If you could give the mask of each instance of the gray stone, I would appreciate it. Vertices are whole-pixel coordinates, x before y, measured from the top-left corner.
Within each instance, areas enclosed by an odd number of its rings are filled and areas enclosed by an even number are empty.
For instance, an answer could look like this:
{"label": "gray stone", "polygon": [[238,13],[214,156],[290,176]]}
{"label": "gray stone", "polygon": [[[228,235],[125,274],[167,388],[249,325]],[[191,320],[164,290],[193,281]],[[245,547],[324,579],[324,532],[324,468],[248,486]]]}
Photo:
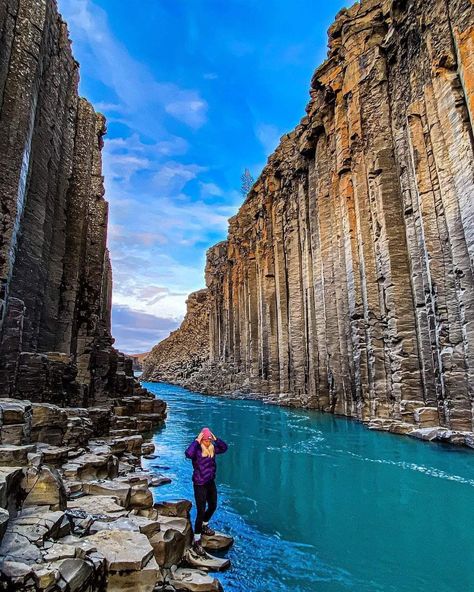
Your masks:
{"label": "gray stone", "polygon": [[105,558],[107,565],[109,571],[114,572],[129,570],[141,570],[153,556],[153,550],[147,537],[141,533],[122,530],[114,530],[112,531],[104,530],[88,536],[86,540],[94,545],[97,549]]}
{"label": "gray stone", "polygon": [[219,581],[206,573],[205,571],[187,568],[177,568],[170,573],[169,582],[176,590],[185,590],[191,592],[221,592],[221,587]]}
{"label": "gray stone", "polygon": [[205,549],[218,550],[222,550],[227,549],[233,545],[234,539],[230,536],[216,531],[214,535],[210,536],[202,535],[201,540],[202,545]]}
{"label": "gray stone", "polygon": [[191,548],[186,551],[185,558],[186,562],[192,566],[197,568],[204,569],[208,571],[224,571],[230,567],[230,560],[212,556],[208,553],[204,556],[199,555]]}

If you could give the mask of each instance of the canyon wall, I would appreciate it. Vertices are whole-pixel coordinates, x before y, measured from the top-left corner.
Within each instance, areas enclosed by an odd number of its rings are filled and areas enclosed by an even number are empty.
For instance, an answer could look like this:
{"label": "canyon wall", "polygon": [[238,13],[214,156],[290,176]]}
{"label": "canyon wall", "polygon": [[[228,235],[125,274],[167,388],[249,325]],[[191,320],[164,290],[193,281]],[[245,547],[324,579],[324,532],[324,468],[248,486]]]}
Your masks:
{"label": "canyon wall", "polygon": [[[416,426],[443,426],[460,432],[473,429],[474,316],[473,283],[474,230],[474,165],[473,150],[474,82],[474,11],[471,0],[398,0],[384,1],[364,0],[339,14],[329,33],[329,56],[313,76],[307,113],[295,130],[283,137],[237,215],[231,219],[228,240],[209,250],[206,276],[210,299],[210,360],[195,386],[204,392],[218,391],[208,376],[218,375],[221,392],[239,389],[276,402],[310,407],[359,418],[390,429],[409,431]],[[232,368],[233,384],[222,382],[225,368]]]}
{"label": "canyon wall", "polygon": [[114,349],[110,329],[111,293],[111,268],[106,245],[108,206],[105,200],[101,164],[102,138],[106,130],[104,117],[96,113],[87,101],[78,97],[78,65],[72,56],[67,29],[52,0],[6,0],[0,3],[0,380],[0,395],[35,401],[48,401],[63,405],[89,405],[101,403],[111,396],[133,394],[140,388],[133,380],[131,361]]}
{"label": "canyon wall", "polygon": [[171,333],[169,337],[157,344],[143,360],[143,373],[140,380],[177,382],[183,386],[193,383],[193,375],[201,369],[203,365],[209,358],[209,292],[205,289],[190,294],[186,303],[187,307],[187,313],[179,329]]}

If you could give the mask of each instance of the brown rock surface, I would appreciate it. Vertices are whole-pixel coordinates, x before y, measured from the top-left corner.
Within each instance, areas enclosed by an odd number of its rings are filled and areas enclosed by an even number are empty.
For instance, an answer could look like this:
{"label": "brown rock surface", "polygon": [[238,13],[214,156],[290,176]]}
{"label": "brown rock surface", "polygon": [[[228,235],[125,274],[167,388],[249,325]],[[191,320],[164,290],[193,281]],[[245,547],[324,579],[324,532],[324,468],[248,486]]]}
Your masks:
{"label": "brown rock surface", "polygon": [[187,301],[187,312],[180,329],[171,333],[169,337],[155,346],[143,361],[143,369],[142,380],[179,382],[184,385],[194,374],[200,370],[203,363],[209,358],[209,306],[208,293],[205,289],[190,294]]}
{"label": "brown rock surface", "polygon": [[306,115],[292,132],[284,136],[236,216],[231,219],[228,240],[209,249],[206,270],[210,316],[210,361],[188,381],[179,372],[165,378],[203,392],[251,394],[279,404],[311,407],[368,421],[380,418],[379,428],[397,431],[394,421],[424,427],[441,426],[460,432],[473,430],[474,370],[474,161],[472,141],[474,6],[470,0],[409,2],[365,0],[341,11],[329,31],[329,57],[314,73]]}

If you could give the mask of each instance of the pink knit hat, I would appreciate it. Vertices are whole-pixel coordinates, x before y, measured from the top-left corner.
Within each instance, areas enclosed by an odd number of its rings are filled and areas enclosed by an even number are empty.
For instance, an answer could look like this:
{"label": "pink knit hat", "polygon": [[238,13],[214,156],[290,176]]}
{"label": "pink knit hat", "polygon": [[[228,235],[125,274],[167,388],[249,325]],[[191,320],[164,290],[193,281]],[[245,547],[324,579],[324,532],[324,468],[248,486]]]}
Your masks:
{"label": "pink knit hat", "polygon": [[211,430],[207,427],[204,427],[202,430],[202,435],[203,439],[212,439],[212,434]]}

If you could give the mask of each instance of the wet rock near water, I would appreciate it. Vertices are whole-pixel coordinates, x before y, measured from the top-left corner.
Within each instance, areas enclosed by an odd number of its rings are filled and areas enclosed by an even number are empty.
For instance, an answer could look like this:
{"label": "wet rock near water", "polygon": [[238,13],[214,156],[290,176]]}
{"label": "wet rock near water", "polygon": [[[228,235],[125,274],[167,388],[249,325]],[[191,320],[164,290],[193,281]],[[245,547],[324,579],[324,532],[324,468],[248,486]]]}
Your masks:
{"label": "wet rock near water", "polygon": [[[16,438],[24,443],[4,445],[0,460],[0,580],[12,590],[39,589],[66,586],[68,590],[102,590],[107,587],[136,585],[139,590],[154,590],[159,571],[151,545],[146,540],[161,530],[160,522],[133,514],[139,510],[153,509],[153,498],[148,486],[154,484],[154,475],[140,468],[141,447],[151,451],[152,443],[144,443],[142,435],[135,433],[120,437],[102,433],[98,432],[95,439],[83,444],[84,448],[63,445],[68,430],[58,430],[58,418],[62,418],[61,426],[67,426],[68,412],[54,405],[35,404],[11,399],[0,403],[2,411],[0,426],[17,425],[27,426]],[[146,553],[140,567],[130,564],[124,572],[117,568],[119,557],[112,561],[105,551],[105,544],[99,545],[95,539],[107,538],[102,532],[110,532],[113,541],[122,541],[121,549],[130,555],[125,541],[133,541],[132,548],[138,552],[145,545]],[[142,410],[138,400],[125,402],[139,414]],[[41,427],[43,442],[36,442],[37,433],[32,427]],[[120,466],[128,467],[126,475],[118,476]],[[82,410],[83,420],[89,411]],[[49,436],[55,444],[48,444]]]}
{"label": "wet rock near water", "polygon": [[[97,432],[92,439],[78,447],[66,446],[47,422],[62,417],[63,409],[47,404],[43,410],[39,404],[36,413],[46,439],[49,433],[56,444],[32,441],[36,435],[30,430],[24,432],[22,445],[4,445],[4,455],[0,454],[0,585],[12,591],[35,590],[51,591],[65,589],[69,592],[98,592],[102,590],[136,590],[143,592],[158,590],[216,590],[220,589],[218,580],[197,570],[222,570],[229,567],[228,560],[213,557],[199,558],[190,551],[193,537],[190,515],[191,501],[179,500],[154,503],[150,488],[161,484],[160,476],[141,468],[141,451],[154,449],[153,444],[144,440],[141,434],[127,432],[123,437]],[[3,420],[26,424],[31,418],[31,402],[12,400],[4,404]],[[193,567],[185,572],[176,571],[178,566],[189,564]],[[140,416],[142,410],[136,402],[128,401]],[[84,418],[88,417],[85,409],[80,415]],[[63,423],[68,424],[67,411]]]}

